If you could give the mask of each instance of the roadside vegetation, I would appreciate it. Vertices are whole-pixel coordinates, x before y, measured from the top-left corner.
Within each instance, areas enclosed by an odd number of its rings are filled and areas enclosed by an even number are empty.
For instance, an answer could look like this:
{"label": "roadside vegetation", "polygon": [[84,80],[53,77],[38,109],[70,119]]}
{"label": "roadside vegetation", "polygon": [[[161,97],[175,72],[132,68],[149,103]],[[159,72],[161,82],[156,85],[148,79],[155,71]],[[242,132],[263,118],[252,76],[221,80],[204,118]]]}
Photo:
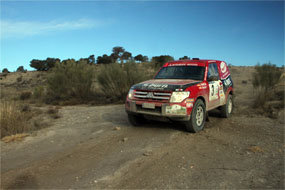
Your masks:
{"label": "roadside vegetation", "polygon": [[136,64],[137,63],[130,62],[125,64],[124,64],[122,68],[119,64],[115,64],[105,65],[103,66],[98,74],[98,82],[100,86],[102,91],[106,98],[116,102],[116,101],[120,101],[124,100],[131,86],[135,84],[151,78],[151,72],[147,72],[146,68]]}
{"label": "roadside vegetation", "polygon": [[28,121],[31,117],[32,116],[30,112],[26,110],[21,110],[20,104],[16,102],[12,101],[11,102],[5,101],[1,101],[0,105],[0,120],[1,134],[1,138],[5,136],[14,135],[12,134],[22,133],[29,130],[28,127],[29,129]]}
{"label": "roadside vegetation", "polygon": [[[47,84],[46,95],[45,99],[46,103],[57,103],[61,101],[75,100],[79,103],[83,103],[86,102],[92,98],[92,83],[94,76],[94,72],[92,66],[86,64],[70,63],[63,64],[57,64],[48,75]],[[43,89],[35,89],[35,91],[38,96],[42,96]]]}
{"label": "roadside vegetation", "polygon": [[277,110],[284,109],[284,74],[282,79],[282,74],[284,73],[284,69],[280,68],[275,65],[270,63],[265,63],[267,64],[259,65],[259,64],[255,66],[255,71],[253,74],[252,79],[252,83],[254,90],[254,96],[255,98],[253,103],[253,107],[257,109],[262,109],[268,116],[272,117],[276,117],[276,112],[273,110]]}
{"label": "roadside vegetation", "polygon": [[[1,137],[23,133],[48,126],[51,120],[60,118],[60,105],[67,105],[86,104],[97,105],[101,105],[113,103],[120,103],[124,102],[129,89],[132,85],[153,77],[157,71],[165,62],[172,61],[174,57],[167,55],[155,56],[150,59],[146,56],[141,54],[134,56],[122,47],[113,47],[111,55],[104,54],[96,59],[93,54],[86,58],[61,60],[57,58],[48,58],[45,60],[32,60],[30,66],[38,71],[26,72],[23,66],[18,67],[17,72],[9,72],[8,69],[3,69],[0,79],[7,82],[1,84],[0,98],[1,100]],[[241,85],[248,85],[252,83],[254,95],[253,109],[270,117],[275,118],[278,111],[284,109],[284,68],[280,68],[268,63],[269,64],[257,65],[251,80],[241,80]],[[229,66],[232,73],[240,72],[237,67]],[[180,58],[180,60],[186,59],[190,59],[187,55]]]}

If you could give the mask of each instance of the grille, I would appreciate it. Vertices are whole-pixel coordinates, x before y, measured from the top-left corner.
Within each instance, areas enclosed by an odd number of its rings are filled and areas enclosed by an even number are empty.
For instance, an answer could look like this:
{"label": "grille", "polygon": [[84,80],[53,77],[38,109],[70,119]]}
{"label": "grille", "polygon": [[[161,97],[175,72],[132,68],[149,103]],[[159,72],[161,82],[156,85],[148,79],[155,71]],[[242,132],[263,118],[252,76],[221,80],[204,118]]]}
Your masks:
{"label": "grille", "polygon": [[139,91],[135,91],[134,97],[139,99],[143,99],[158,100],[169,100],[171,96],[171,93],[161,92],[155,92]]}

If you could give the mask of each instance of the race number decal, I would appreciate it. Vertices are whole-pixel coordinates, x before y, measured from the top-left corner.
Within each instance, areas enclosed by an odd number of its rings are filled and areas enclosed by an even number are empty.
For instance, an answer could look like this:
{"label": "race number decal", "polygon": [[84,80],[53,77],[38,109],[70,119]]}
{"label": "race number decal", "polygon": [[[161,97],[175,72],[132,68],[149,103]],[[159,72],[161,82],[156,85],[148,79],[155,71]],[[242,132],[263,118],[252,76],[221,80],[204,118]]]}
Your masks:
{"label": "race number decal", "polygon": [[219,85],[220,87],[219,83],[221,82],[217,81],[211,81],[213,82],[209,82],[209,101],[211,101],[215,100],[219,98]]}

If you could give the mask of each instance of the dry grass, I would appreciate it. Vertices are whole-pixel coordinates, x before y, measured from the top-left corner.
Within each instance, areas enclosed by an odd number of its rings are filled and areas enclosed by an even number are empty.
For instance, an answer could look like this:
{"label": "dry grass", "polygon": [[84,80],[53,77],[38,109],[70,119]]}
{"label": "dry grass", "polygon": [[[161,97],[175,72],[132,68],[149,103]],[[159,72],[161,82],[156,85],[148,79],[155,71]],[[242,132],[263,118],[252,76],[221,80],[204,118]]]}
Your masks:
{"label": "dry grass", "polygon": [[29,134],[23,133],[24,134],[19,134],[8,136],[7,136],[3,138],[2,139],[3,142],[7,143],[15,141],[20,141],[24,139],[25,137],[29,136]]}
{"label": "dry grass", "polygon": [[47,114],[49,114],[51,118],[56,119],[60,118],[58,107],[49,107],[48,111],[47,109]]}
{"label": "dry grass", "polygon": [[248,148],[248,150],[255,153],[260,152],[264,152],[264,151],[261,147],[257,146],[252,146]]}
{"label": "dry grass", "polygon": [[20,111],[20,105],[14,102],[2,101],[1,100],[0,113],[0,120],[1,134],[1,138],[5,136],[7,136],[20,133],[27,131],[28,127],[27,121],[30,117],[30,113]]}

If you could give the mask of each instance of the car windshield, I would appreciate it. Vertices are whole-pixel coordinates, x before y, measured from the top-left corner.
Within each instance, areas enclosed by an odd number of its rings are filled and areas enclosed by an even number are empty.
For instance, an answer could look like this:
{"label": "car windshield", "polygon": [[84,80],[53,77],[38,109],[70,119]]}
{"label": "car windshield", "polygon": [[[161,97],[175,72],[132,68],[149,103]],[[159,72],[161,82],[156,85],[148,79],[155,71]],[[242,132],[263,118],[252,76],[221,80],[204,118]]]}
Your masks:
{"label": "car windshield", "polygon": [[168,67],[163,67],[158,73],[155,77],[155,79],[186,79],[199,80],[203,80],[204,78],[205,67],[199,66],[170,66]]}

